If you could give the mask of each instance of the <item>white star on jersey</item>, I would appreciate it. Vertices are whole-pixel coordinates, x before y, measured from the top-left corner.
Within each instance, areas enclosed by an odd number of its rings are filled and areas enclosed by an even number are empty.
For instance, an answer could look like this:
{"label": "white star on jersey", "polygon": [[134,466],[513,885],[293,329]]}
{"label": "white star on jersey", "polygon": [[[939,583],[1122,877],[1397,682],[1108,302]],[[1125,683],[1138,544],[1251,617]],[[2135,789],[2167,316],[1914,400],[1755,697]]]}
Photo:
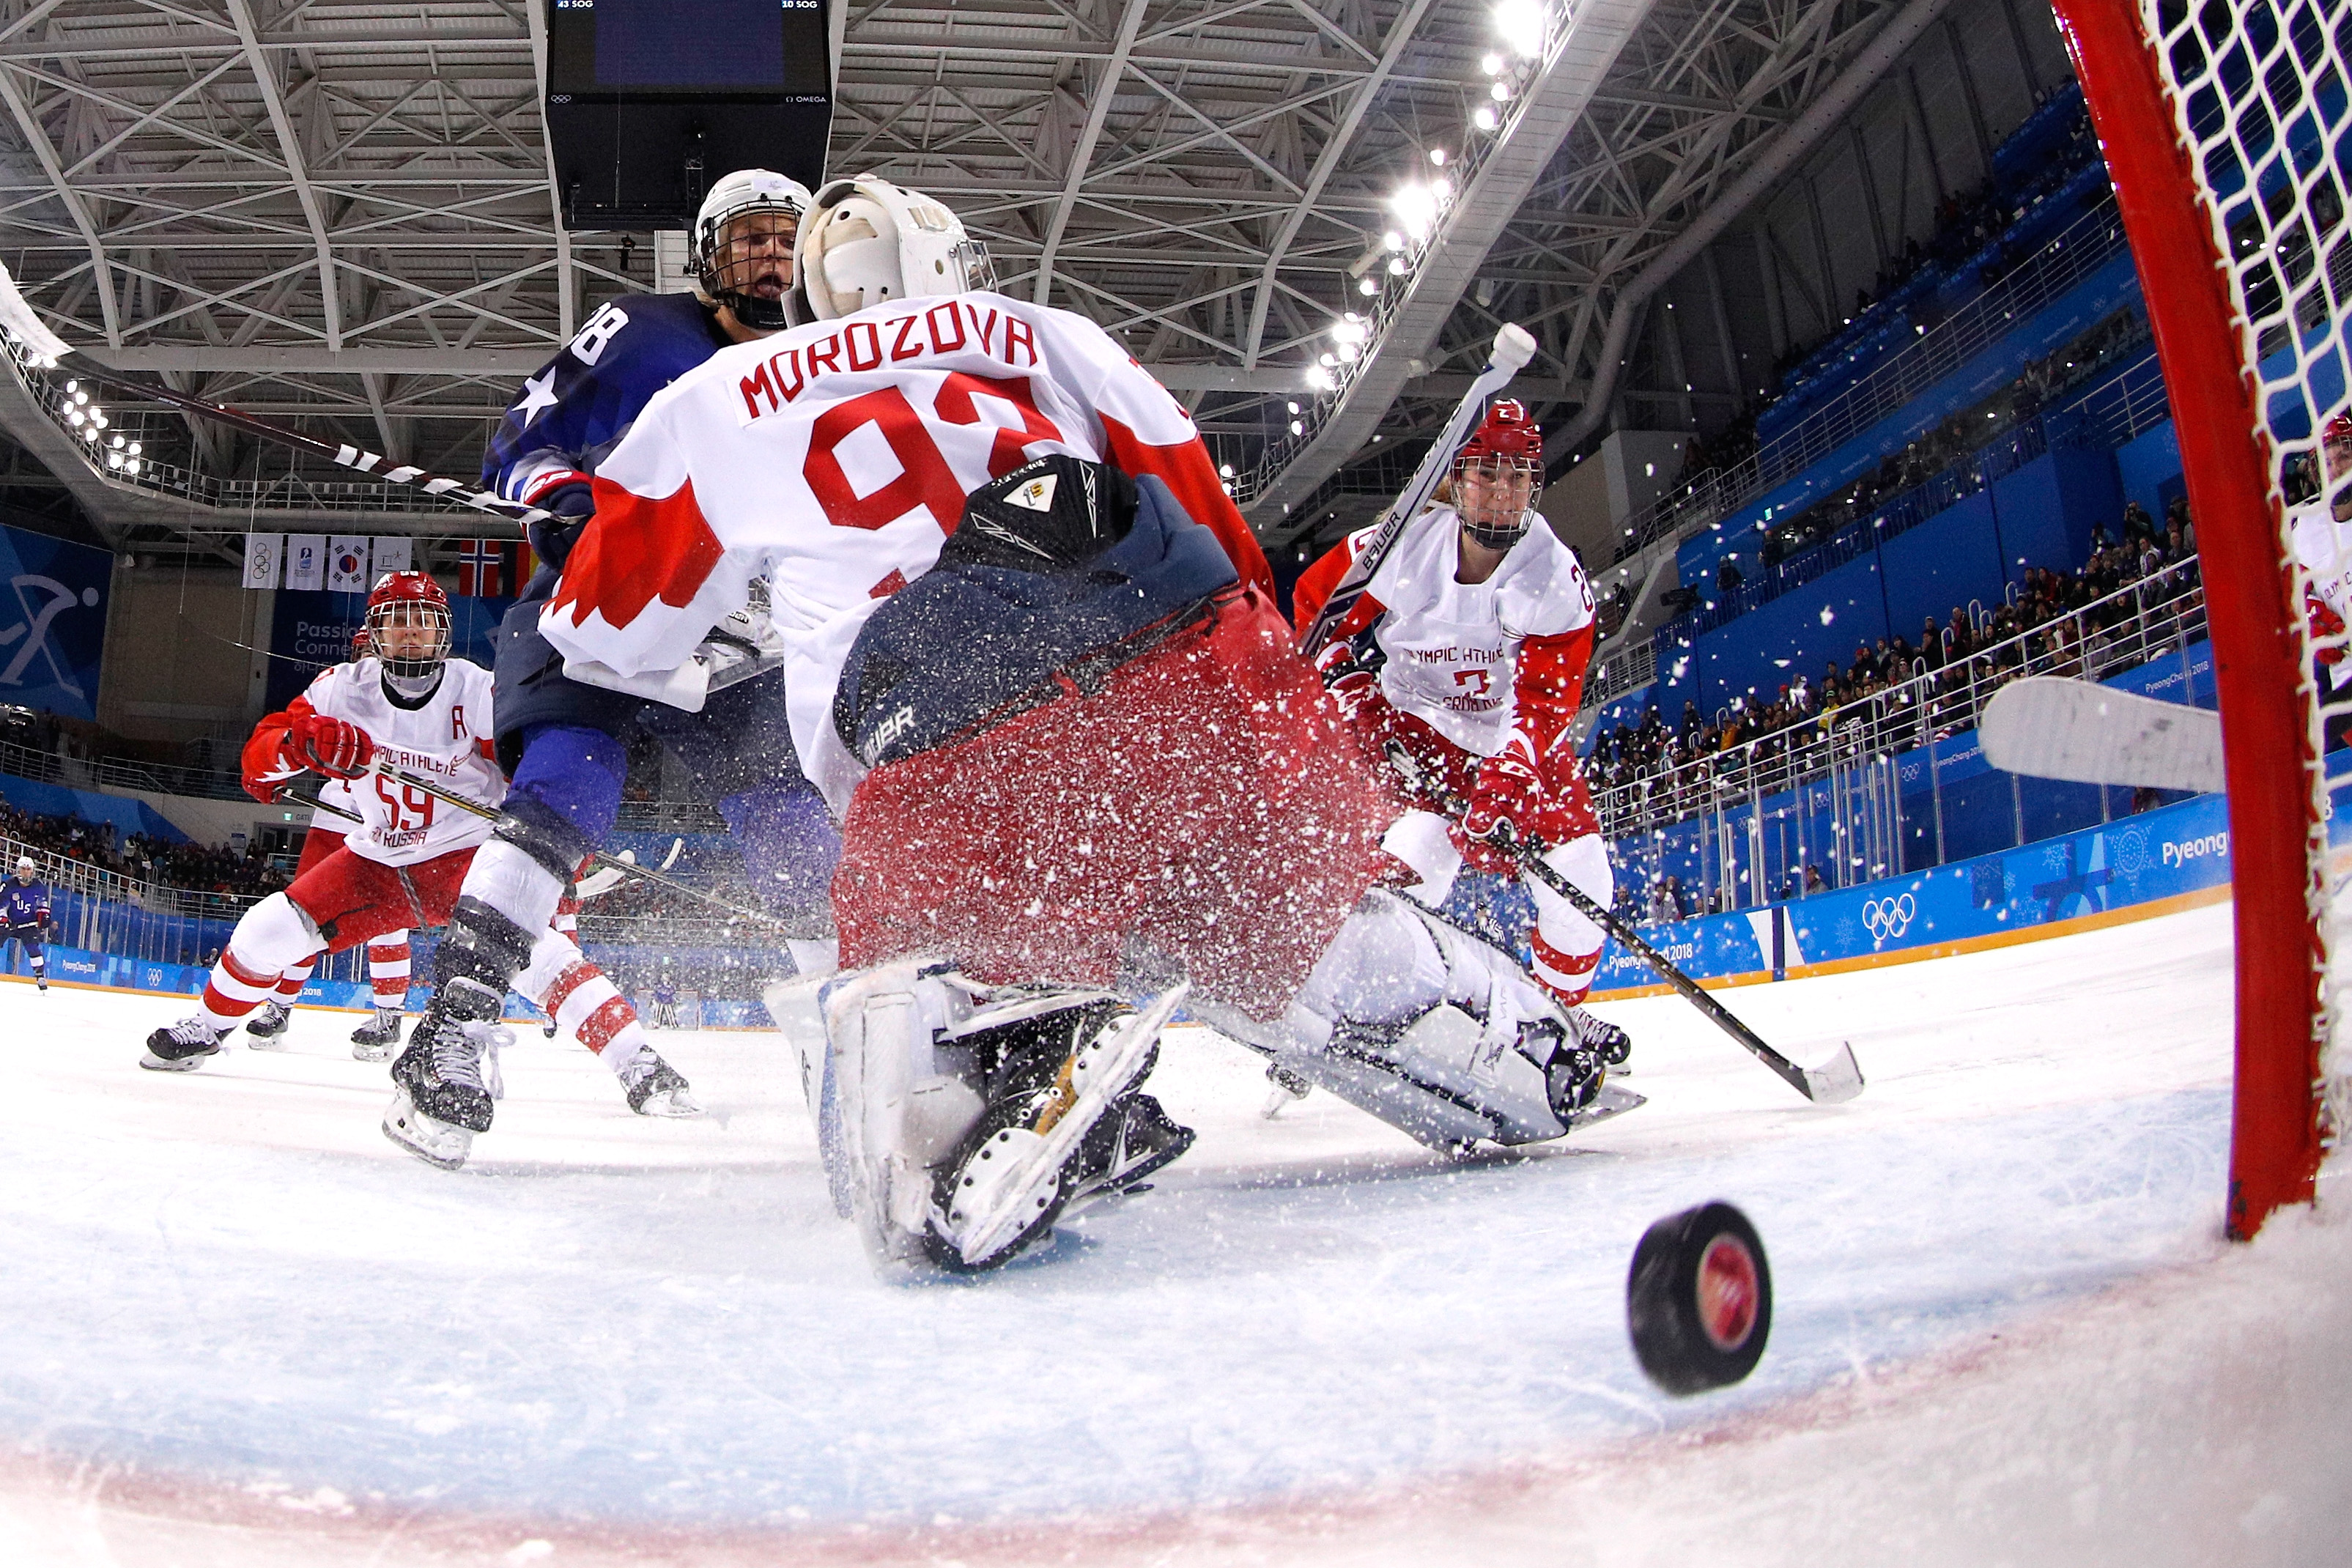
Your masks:
{"label": "white star on jersey", "polygon": [[528,426],[542,410],[555,405],[559,399],[552,387],[555,373],[551,365],[542,375],[526,381],[523,387],[523,397],[515,410],[523,426]]}

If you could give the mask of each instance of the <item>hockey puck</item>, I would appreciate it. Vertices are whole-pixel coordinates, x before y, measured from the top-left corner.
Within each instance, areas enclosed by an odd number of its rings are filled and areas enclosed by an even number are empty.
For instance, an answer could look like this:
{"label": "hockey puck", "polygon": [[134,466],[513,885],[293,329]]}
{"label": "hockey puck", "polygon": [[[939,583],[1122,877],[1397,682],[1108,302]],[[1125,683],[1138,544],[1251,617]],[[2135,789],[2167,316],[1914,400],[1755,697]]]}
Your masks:
{"label": "hockey puck", "polygon": [[1718,1200],[1665,1217],[1650,1226],[1634,1251],[1627,1284],[1628,1322],[1635,1353],[1646,1374],[1669,1394],[1686,1395],[1738,1383],[1751,1373],[1763,1352],[1771,1323],[1771,1282],[1764,1248],[1756,1229],[1738,1208]]}

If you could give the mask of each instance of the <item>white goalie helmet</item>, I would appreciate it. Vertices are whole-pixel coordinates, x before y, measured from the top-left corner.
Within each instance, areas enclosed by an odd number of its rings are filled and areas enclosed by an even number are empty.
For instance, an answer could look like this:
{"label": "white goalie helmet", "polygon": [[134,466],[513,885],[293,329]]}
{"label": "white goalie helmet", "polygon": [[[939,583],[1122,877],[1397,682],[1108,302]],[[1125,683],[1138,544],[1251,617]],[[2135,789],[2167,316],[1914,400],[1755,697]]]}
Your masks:
{"label": "white goalie helmet", "polygon": [[887,300],[994,289],[995,276],[985,246],[970,237],[960,219],[938,202],[870,174],[828,182],[817,194],[798,236],[794,260],[802,287],[817,319],[835,319]]}
{"label": "white goalie helmet", "polygon": [[793,260],[796,253],[798,227],[813,199],[805,185],[764,168],[732,171],[715,183],[700,205],[690,237],[695,295],[707,306],[730,308],[742,324],[765,332],[792,324]]}

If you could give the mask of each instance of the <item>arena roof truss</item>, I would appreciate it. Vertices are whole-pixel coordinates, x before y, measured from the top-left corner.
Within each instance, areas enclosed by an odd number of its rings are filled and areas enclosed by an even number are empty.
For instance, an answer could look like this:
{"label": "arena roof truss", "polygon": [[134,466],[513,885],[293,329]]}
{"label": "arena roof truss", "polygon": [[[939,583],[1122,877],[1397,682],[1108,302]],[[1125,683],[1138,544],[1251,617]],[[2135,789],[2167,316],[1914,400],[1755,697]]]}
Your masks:
{"label": "arena roof truss", "polygon": [[[1006,291],[1084,311],[1122,340],[1196,412],[1260,527],[1277,539],[1312,527],[1335,472],[1390,454],[1443,415],[1504,319],[1529,323],[1543,347],[1519,387],[1556,424],[1591,386],[1612,296],[1720,195],[1886,22],[1895,0],[1508,0],[1544,17],[1543,48],[1505,49],[1489,0],[843,0],[829,168],[876,172],[944,197],[992,248]],[[510,392],[605,294],[651,286],[652,245],[641,237],[561,231],[541,122],[537,8],[526,0],[438,0],[407,6],[335,0],[15,0],[0,6],[0,254],[54,326],[110,362],[325,436],[466,479]],[[159,547],[174,530],[235,531],[232,510],[342,505],[302,486],[285,454],[163,413],[125,412],[212,486],[202,508],[60,471],[113,544]],[[1461,181],[1404,255],[1388,247],[1401,186]],[[379,500],[373,526],[463,534],[464,517]],[[0,416],[47,462],[72,440],[28,437],[18,397]]]}

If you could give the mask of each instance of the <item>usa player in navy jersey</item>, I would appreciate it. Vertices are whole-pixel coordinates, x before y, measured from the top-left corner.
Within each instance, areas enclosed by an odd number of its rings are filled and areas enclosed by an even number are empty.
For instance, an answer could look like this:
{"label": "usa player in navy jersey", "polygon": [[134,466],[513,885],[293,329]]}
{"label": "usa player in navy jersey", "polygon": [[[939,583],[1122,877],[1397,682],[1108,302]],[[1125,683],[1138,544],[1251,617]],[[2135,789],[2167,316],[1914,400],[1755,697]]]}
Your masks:
{"label": "usa player in navy jersey", "polygon": [[38,989],[47,991],[44,942],[51,919],[48,889],[39,879],[36,862],[28,856],[20,858],[11,877],[0,883],[0,950],[4,954],[7,942],[21,942]]}
{"label": "usa player in navy jersey", "polygon": [[533,528],[533,545],[545,564],[501,623],[495,658],[501,762],[514,773],[518,795],[568,819],[580,808],[563,776],[596,778],[622,765],[617,738],[635,725],[656,735],[686,763],[699,798],[715,802],[740,843],[754,884],[782,914],[819,909],[838,843],[817,794],[800,779],[776,690],[779,681],[721,693],[692,715],[566,679],[561,657],[538,634],[538,617],[579,531],[593,511],[591,479],[655,394],[728,345],[754,342],[804,318],[793,258],[795,232],[811,194],[793,180],[762,170],[743,170],[721,178],[701,205],[694,233],[694,293],[625,296],[606,303],[551,362],[526,383],[486,452],[483,484],[504,497],[553,512],[563,521]]}

